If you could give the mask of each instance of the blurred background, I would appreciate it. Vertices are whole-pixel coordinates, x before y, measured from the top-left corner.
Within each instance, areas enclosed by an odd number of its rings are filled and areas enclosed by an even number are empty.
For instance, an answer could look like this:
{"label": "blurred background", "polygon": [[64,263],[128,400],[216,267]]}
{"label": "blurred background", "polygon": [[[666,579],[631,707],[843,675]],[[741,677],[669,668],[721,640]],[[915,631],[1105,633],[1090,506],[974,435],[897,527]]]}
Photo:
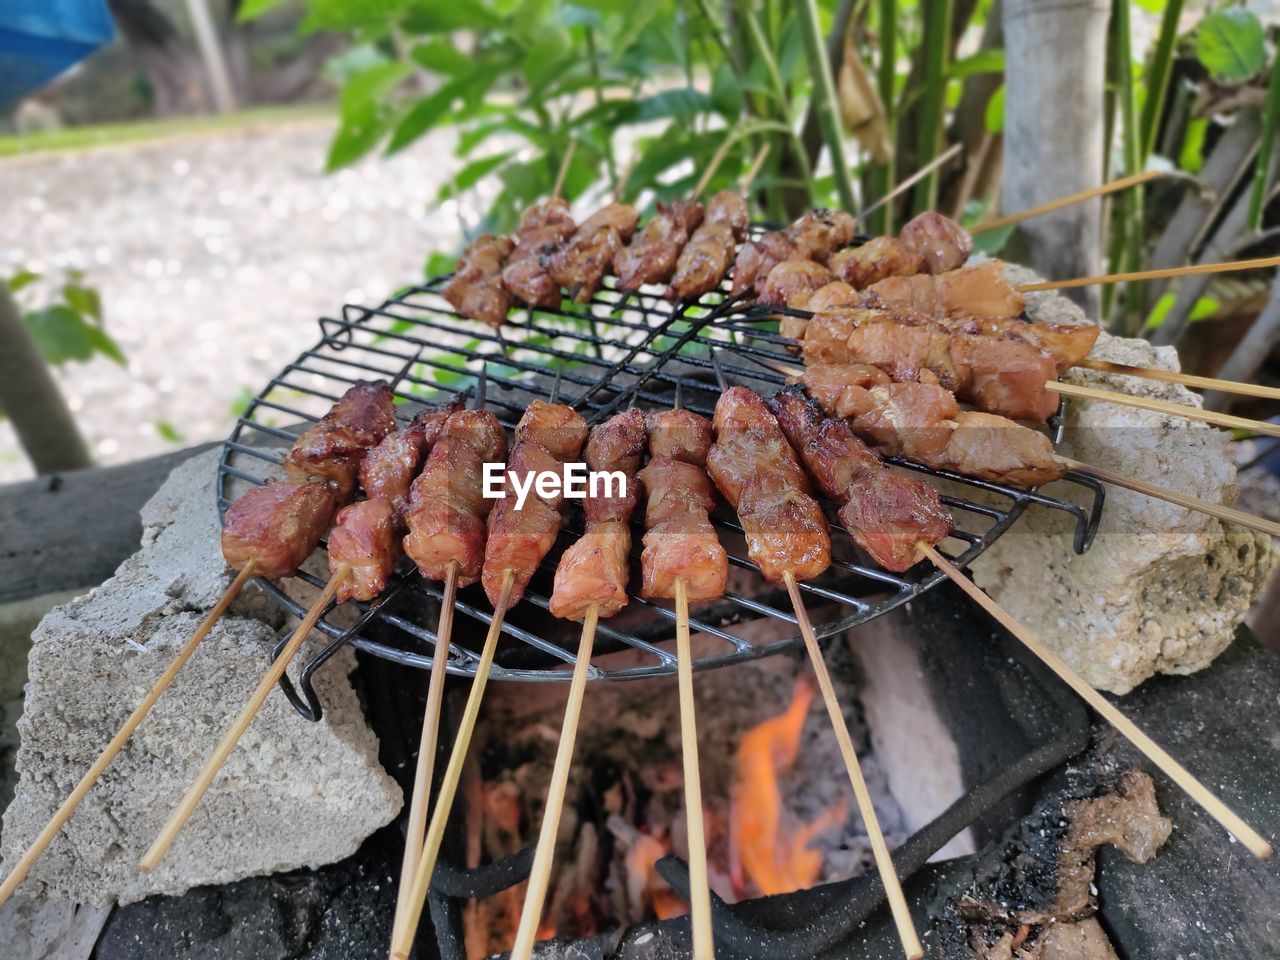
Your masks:
{"label": "blurred background", "polygon": [[[0,381],[0,483],[92,463],[113,464],[223,437],[248,399],[317,335],[315,320],[447,269],[469,236],[513,227],[523,207],[548,193],[571,141],[576,144],[563,192],[586,207],[614,194],[646,208],[686,193],[712,163],[711,190],[739,184],[763,146],[770,153],[748,188],[758,219],[783,223],[815,205],[858,210],[955,145],[955,156],[865,221],[867,232],[887,232],[928,207],[970,223],[1144,169],[1167,174],[1144,187],[981,238],[984,247],[1058,277],[1262,255],[1280,249],[1274,173],[1280,89],[1275,33],[1280,4],[1007,0],[577,0],[364,0],[11,0],[0,13],[0,262],[0,341],[13,360],[22,346],[38,359]],[[1092,289],[1081,300],[1110,330],[1179,346],[1184,368],[1234,379],[1279,383],[1280,292],[1271,273]],[[13,58],[53,49],[46,76],[22,78]],[[1279,412],[1246,400],[1235,412],[1265,418]]]}

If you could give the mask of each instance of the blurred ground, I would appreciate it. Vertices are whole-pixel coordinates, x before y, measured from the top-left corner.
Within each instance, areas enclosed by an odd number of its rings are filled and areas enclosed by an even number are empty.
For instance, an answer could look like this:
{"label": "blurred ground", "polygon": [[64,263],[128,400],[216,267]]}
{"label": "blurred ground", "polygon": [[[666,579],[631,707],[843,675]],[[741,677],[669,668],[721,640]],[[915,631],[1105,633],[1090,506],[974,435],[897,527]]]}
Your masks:
{"label": "blurred ground", "polygon": [[[312,119],[87,150],[56,152],[0,160],[0,277],[24,267],[38,271],[79,266],[102,295],[108,329],[130,360],[127,371],[104,359],[66,366],[56,375],[97,458],[101,463],[116,463],[225,436],[240,404],[318,336],[317,316],[337,314],[343,302],[380,300],[397,287],[420,278],[428,251],[456,249],[463,228],[456,203],[434,204],[436,191],[458,166],[450,131],[434,134],[392,159],[373,159],[331,176],[321,172],[332,127],[329,121]],[[0,483],[32,476],[9,426],[0,421]]]}

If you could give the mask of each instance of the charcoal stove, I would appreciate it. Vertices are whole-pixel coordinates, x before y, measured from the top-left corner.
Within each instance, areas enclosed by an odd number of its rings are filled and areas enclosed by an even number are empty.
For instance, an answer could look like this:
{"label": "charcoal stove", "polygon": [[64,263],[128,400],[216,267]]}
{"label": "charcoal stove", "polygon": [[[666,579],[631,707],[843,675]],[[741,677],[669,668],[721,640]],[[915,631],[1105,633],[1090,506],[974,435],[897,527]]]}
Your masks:
{"label": "charcoal stove", "polygon": [[[626,296],[607,285],[588,304],[519,312],[497,331],[460,317],[439,293],[446,276],[404,290],[377,306],[346,305],[340,317],[320,319],[321,339],[270,381],[238,420],[223,450],[216,481],[219,509],[224,512],[238,483],[264,483],[292,441],[355,381],[382,377],[393,382],[403,422],[420,406],[467,393],[485,367],[489,408],[511,429],[530,400],[549,397],[553,373],[561,380],[560,397],[596,424],[631,402],[646,408],[670,406],[678,387],[688,408],[709,415],[719,392],[712,375],[711,349],[717,349],[726,371],[738,382],[771,393],[783,378],[751,360],[788,362],[784,342],[741,311],[741,303],[723,290],[694,303],[672,304],[652,290]],[[311,686],[312,674],[344,644],[402,665],[430,669],[436,634],[408,609],[427,609],[442,600],[442,584],[425,581],[405,565],[383,598],[364,606],[354,628],[327,612],[316,625],[332,642],[301,665],[296,686],[286,678],[281,685],[301,715],[317,721],[323,709]],[[1096,480],[1072,473],[1066,479],[1084,489],[1087,507],[1039,492],[986,482],[892,458],[892,464],[944,480],[958,493],[942,497],[956,516],[956,533],[941,547],[961,566],[972,563],[1032,505],[1065,512],[1074,518],[1076,552],[1087,550],[1100,520],[1104,492]],[[842,633],[917,598],[945,579],[942,573],[923,564],[898,576],[867,562],[832,515],[833,557],[829,572],[799,586],[808,599],[847,608],[849,613],[814,625],[820,639]],[[549,586],[560,554],[581,532],[581,516],[572,516],[519,606],[508,614],[492,677],[501,680],[567,682],[577,647],[547,640]],[[799,633],[759,646],[723,630],[724,624],[763,616],[796,624],[784,594],[757,578],[753,590],[733,592],[694,614],[692,629],[720,641],[722,648],[697,659],[694,670],[711,669],[777,653],[801,643]],[[617,669],[591,668],[589,679],[599,681],[675,675],[675,655],[657,644],[674,636],[674,609],[632,594],[629,609],[652,615],[624,628],[606,621],[599,624],[597,650],[600,655],[628,647],[642,654],[641,662]],[[483,636],[492,614],[475,586],[460,593],[457,638]],[[741,526],[723,509],[712,518],[730,551],[730,569],[754,571],[740,544]],[[460,638],[450,645],[448,673],[474,677],[480,656]],[[255,584],[289,614],[302,616],[304,608],[272,582],[255,577]],[[1055,446],[1062,435],[1061,410],[1048,426]],[[316,587],[323,582],[305,570],[297,576]],[[373,622],[394,628],[373,634]]]}

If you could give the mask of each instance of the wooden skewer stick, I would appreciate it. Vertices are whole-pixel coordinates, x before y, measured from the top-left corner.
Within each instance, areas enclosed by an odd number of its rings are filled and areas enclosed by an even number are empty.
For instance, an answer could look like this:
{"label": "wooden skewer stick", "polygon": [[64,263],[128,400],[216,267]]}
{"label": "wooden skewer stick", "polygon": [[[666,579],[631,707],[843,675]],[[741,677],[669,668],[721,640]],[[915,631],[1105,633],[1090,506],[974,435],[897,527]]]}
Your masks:
{"label": "wooden skewer stick", "polygon": [[1021,221],[1096,197],[1119,191],[1151,180],[1161,175],[1161,171],[1152,170],[1121,178],[1059,198],[1019,212],[990,219],[979,224],[970,231],[971,236],[1017,223]]}
{"label": "wooden skewer stick", "polygon": [[1280,266],[1280,255],[1255,259],[1209,264],[1197,264],[1172,268],[1165,268],[1134,272],[1103,275],[1054,281],[1043,281],[1018,285],[1016,289],[1020,292],[1027,292],[1062,289],[1093,285],[1169,278],[1190,275],[1201,275]]}
{"label": "wooden skewer stick", "polygon": [[885,194],[873,202],[862,208],[857,215],[860,222],[864,222],[867,216],[885,204],[893,200],[912,187],[918,182],[938,168],[944,165],[961,152],[964,147],[964,143],[956,143],[905,179],[897,184]]}
{"label": "wooden skewer stick", "polygon": [[1280,399],[1280,389],[1258,385],[1153,368],[1139,367],[1086,357],[1074,366],[1114,374],[1138,377],[1168,383],[1179,384],[1198,389],[1214,390],[1226,393],[1270,399]]}
{"label": "wooden skewer stick", "polygon": [[692,661],[687,584],[681,577],[675,584],[677,667],[688,844],[693,960],[713,960],[715,953],[706,854],[706,845],[701,794],[695,707],[692,674]]}
{"label": "wooden skewer stick", "polygon": [[448,564],[446,574],[419,747],[418,759],[407,827],[405,847],[395,913],[397,920],[405,908],[422,849],[426,827],[430,789],[432,781],[449,646],[456,605],[459,566],[456,560]]}
{"label": "wooden skewer stick", "polygon": [[1056,460],[1071,469],[1119,487],[1127,489],[1229,522],[1234,523],[1280,538],[1280,523],[1255,516],[1233,508],[1174,491],[1122,474],[1063,456],[1055,456]]}
{"label": "wooden skewer stick", "polygon": [[201,800],[228,757],[254,718],[341,585],[350,574],[350,566],[339,566],[281,652],[268,669],[231,727],[221,740],[141,861],[140,866],[145,873],[151,873],[163,858]]}
{"label": "wooden skewer stick", "polygon": [[1022,643],[1165,774],[1259,859],[1268,859],[1272,851],[1270,844],[1088,683],[977,586],[935,548],[921,541],[916,544],[919,551]]}
{"label": "wooden skewer stick", "polygon": [[1057,381],[1046,381],[1046,389],[1070,397],[1098,400],[1157,412],[1227,428],[1280,437],[1280,424],[1267,423],[1172,402]]}
{"label": "wooden skewer stick", "polygon": [[713,155],[690,195],[690,200],[696,200],[705,190],[718,168],[722,163],[730,149],[736,141],[731,130]]}
{"label": "wooden skewer stick", "polygon": [[771,150],[771,144],[766,142],[757,154],[747,172],[739,182],[739,187],[740,191],[745,192],[754,181],[759,174]]}
{"label": "wooden skewer stick", "polygon": [[877,868],[885,888],[893,919],[907,960],[919,960],[923,951],[887,845],[885,840],[832,682],[795,578],[791,571],[784,571],[784,578],[802,636],[840,748],[861,817],[867,830]]}
{"label": "wooden skewer stick", "polygon": [[504,574],[500,592],[458,731],[427,830],[409,898],[403,911],[397,915],[393,932],[390,955],[395,960],[408,960],[457,789],[493,662],[514,583],[515,571],[509,568]]}
{"label": "wooden skewer stick", "polygon": [[577,140],[571,138],[568,143],[564,157],[563,157],[553,185],[552,197],[558,199],[561,195],[564,181],[566,177],[576,149]]}
{"label": "wooden skewer stick", "polygon": [[168,667],[129,716],[99,757],[81,779],[31,845],[23,854],[9,875],[0,886],[0,905],[4,904],[57,835],[112,761],[118,754],[190,657],[241,592],[245,584],[253,574],[257,564],[252,558],[245,565]]}
{"label": "wooden skewer stick", "polygon": [[559,741],[535,854],[515,941],[510,955],[513,960],[530,960],[545,903],[568,780],[599,614],[598,604],[592,603],[587,610],[575,663]]}

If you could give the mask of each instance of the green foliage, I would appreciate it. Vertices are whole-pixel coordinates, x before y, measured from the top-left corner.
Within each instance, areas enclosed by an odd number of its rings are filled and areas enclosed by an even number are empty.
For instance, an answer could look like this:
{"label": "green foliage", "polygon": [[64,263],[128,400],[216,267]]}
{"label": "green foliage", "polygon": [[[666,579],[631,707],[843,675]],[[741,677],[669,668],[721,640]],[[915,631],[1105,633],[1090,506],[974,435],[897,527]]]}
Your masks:
{"label": "green foliage", "polygon": [[45,360],[51,365],[59,366],[72,361],[85,362],[100,354],[122,366],[127,365],[124,354],[105,329],[101,298],[96,290],[86,285],[81,271],[69,271],[60,282],[27,270],[21,270],[5,281],[10,292],[17,296],[24,323]]}
{"label": "green foliage", "polygon": [[1261,22],[1252,11],[1242,8],[1229,8],[1209,15],[1200,24],[1196,38],[1196,52],[1200,61],[1216,81],[1227,83],[1238,83],[1250,79],[1263,68],[1265,61],[1264,31]]}

